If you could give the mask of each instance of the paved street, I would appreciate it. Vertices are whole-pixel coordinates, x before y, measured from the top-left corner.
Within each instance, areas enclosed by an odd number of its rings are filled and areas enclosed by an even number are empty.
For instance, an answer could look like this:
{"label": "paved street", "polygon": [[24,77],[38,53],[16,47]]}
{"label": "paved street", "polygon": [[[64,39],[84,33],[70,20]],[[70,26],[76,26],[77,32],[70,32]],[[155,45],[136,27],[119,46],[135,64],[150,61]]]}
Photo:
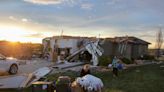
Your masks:
{"label": "paved street", "polygon": [[40,59],[36,60],[33,60],[29,61],[25,64],[19,66],[19,69],[18,74],[27,73],[25,74],[31,73],[38,69],[42,67],[51,66],[55,63],[49,61],[43,60],[38,60]]}

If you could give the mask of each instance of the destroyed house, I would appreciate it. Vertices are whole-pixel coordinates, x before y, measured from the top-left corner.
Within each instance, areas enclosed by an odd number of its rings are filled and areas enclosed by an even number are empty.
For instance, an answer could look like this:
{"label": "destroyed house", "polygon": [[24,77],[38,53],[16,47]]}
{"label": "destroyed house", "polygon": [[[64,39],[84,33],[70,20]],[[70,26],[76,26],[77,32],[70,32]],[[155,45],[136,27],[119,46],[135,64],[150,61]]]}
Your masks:
{"label": "destroyed house", "polygon": [[141,39],[135,37],[131,37],[125,36],[127,37],[123,37],[107,38],[105,40],[103,45],[102,43],[102,47],[104,50],[104,55],[109,56],[122,56],[130,59],[134,58],[132,59],[136,59],[144,55],[147,55],[148,53],[148,46],[150,43]]}
{"label": "destroyed house", "polygon": [[[148,53],[148,46],[150,43],[141,39],[135,37],[131,37],[128,36],[124,37],[120,37],[110,38],[100,39],[101,47],[104,50],[103,55],[108,56],[120,56],[125,57],[131,59],[133,58],[134,59],[141,57],[143,55],[147,55]],[[43,43],[44,51],[43,49],[44,56],[48,58],[53,61],[57,61],[59,54],[61,57],[64,53],[65,56],[63,58],[67,57],[75,53],[82,48],[84,48],[84,46],[90,42],[94,42],[98,40],[97,38],[91,37],[81,37],[63,36],[52,36],[54,37],[50,37],[43,39]]]}
{"label": "destroyed house", "polygon": [[48,58],[53,61],[55,61],[59,58],[56,56],[62,55],[64,54],[65,56],[63,57],[66,57],[72,54],[82,48],[87,44],[92,41],[96,41],[97,39],[93,37],[80,37],[64,36],[52,36],[54,37],[49,37],[42,40],[43,48],[43,52],[45,57]]}

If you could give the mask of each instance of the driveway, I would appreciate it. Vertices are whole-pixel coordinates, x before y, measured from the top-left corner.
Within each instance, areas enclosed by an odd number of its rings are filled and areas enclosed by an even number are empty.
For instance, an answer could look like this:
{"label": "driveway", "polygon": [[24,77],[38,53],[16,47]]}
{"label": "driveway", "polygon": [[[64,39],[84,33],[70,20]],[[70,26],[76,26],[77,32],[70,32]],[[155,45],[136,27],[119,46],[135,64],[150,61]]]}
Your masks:
{"label": "driveway", "polygon": [[23,64],[19,66],[19,69],[18,74],[25,74],[23,73],[27,74],[31,73],[40,68],[48,66],[51,66],[55,63],[48,61],[39,59],[37,60],[30,60],[26,61],[26,64]]}

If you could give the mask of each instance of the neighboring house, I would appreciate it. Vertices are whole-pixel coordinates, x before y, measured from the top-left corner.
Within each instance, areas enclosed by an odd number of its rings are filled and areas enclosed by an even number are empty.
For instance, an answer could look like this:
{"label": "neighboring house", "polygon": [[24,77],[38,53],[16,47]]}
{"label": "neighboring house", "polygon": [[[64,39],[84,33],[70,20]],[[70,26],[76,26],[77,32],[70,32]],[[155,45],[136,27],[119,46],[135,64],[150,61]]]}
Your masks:
{"label": "neighboring house", "polygon": [[121,56],[131,59],[133,58],[134,59],[141,57],[144,55],[147,55],[148,53],[148,46],[150,43],[135,37],[129,37],[125,36],[127,37],[120,37],[110,38],[106,38],[104,44],[103,43],[102,47],[104,50],[104,55],[109,56]]}

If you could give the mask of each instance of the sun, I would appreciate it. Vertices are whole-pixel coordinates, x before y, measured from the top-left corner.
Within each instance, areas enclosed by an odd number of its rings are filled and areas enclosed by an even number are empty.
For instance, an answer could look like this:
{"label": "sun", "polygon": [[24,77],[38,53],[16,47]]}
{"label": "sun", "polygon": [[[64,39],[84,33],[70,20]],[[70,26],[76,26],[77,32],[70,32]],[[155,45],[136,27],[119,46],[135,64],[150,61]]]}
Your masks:
{"label": "sun", "polygon": [[13,42],[19,42],[17,41],[22,42],[36,42],[40,43],[39,42],[37,42],[41,40],[37,38],[28,37],[26,36],[32,34],[33,32],[27,30],[27,29],[19,27],[13,26],[0,26],[0,38],[1,40],[5,40]]}
{"label": "sun", "polygon": [[1,27],[0,28],[0,32],[1,38],[5,39],[6,40],[15,42],[16,41],[24,41],[27,40],[22,37],[28,34],[28,32],[23,29],[24,28],[9,26],[10,27],[3,26]]}

